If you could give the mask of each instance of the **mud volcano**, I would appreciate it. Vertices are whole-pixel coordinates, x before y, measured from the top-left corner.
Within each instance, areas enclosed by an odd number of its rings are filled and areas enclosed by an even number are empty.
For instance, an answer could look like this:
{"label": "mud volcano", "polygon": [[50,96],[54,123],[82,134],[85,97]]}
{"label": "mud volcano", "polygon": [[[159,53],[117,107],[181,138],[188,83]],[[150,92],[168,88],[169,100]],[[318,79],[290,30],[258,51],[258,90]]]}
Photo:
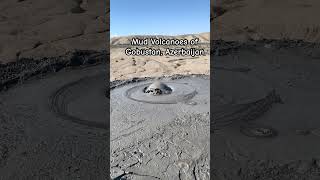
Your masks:
{"label": "mud volcano", "polygon": [[179,102],[185,102],[192,98],[193,98],[196,93],[196,89],[191,86],[187,84],[179,83],[174,83],[170,82],[164,83],[159,81],[155,81],[155,82],[147,84],[145,84],[133,87],[127,90],[126,95],[128,98],[141,102],[157,104],[175,104]]}
{"label": "mud volcano", "polygon": [[194,75],[192,76],[175,76],[167,78],[161,78],[157,80],[150,78],[144,78],[118,82],[113,85],[110,96],[111,104],[111,121],[110,125],[111,141],[111,174],[112,178],[118,178],[122,177],[132,179],[139,179],[143,177],[147,179],[178,179],[179,177],[183,179],[209,179],[209,142],[210,128],[209,124],[210,94],[210,81],[208,76],[200,75]]}

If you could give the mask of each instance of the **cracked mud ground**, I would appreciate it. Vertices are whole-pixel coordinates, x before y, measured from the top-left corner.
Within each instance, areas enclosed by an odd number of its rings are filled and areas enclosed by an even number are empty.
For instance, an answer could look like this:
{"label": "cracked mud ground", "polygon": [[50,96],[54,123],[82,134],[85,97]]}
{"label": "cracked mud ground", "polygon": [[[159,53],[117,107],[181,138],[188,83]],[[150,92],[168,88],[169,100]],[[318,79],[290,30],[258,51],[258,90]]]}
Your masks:
{"label": "cracked mud ground", "polygon": [[[209,152],[208,145],[209,130],[208,115],[203,115],[199,114],[197,115],[182,117],[173,121],[173,122],[161,127],[150,135],[135,142],[130,145],[123,148],[115,148],[111,154],[111,175],[116,178],[139,179],[209,179]],[[196,144],[195,143],[198,139],[202,140]],[[193,130],[193,129],[200,130],[197,132]]]}

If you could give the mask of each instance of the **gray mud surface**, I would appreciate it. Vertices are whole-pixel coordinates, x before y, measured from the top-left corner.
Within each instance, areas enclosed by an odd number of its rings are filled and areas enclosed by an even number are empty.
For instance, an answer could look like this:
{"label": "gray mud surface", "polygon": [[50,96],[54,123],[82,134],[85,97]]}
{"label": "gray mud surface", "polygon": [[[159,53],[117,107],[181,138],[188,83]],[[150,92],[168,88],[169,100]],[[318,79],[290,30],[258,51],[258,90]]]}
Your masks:
{"label": "gray mud surface", "polygon": [[[232,42],[216,41],[212,48],[215,65],[213,71],[214,94],[209,100],[209,78],[205,75],[177,75],[159,78],[165,81],[187,83],[196,89],[197,94],[187,101],[173,104],[149,104],[128,99],[125,95],[126,90],[131,87],[152,82],[154,78],[135,78],[128,80],[110,82],[111,93],[106,93],[104,75],[106,66],[100,63],[106,57],[106,53],[88,52],[62,57],[23,61],[0,66],[1,70],[0,119],[0,169],[1,179],[107,179],[111,171],[111,176],[116,179],[173,179],[209,179],[209,171],[212,179],[316,179],[320,177],[319,116],[318,112],[320,83],[320,67],[318,53],[318,45],[294,41],[263,41],[244,44]],[[111,145],[109,158],[107,135],[108,124],[103,122],[110,108],[111,116]],[[106,106],[110,95],[112,107]],[[107,169],[107,163],[110,159],[111,169]],[[209,144],[210,134],[213,141]],[[212,153],[209,158],[209,147]],[[208,113],[211,106],[211,114]]]}
{"label": "gray mud surface", "polygon": [[99,128],[107,130],[107,123],[106,119],[107,115],[106,107],[108,107],[108,100],[105,96],[105,88],[104,84],[106,81],[105,77],[107,72],[101,72],[96,75],[82,78],[74,82],[67,84],[51,95],[50,100],[50,108],[58,115],[62,118],[84,125],[91,127]]}
{"label": "gray mud surface", "polygon": [[107,164],[109,157],[107,150],[108,144],[108,140],[107,123],[106,119],[109,107],[105,95],[105,76],[106,72],[105,65],[89,65],[89,66],[73,68],[64,68],[57,72],[48,73],[44,76],[37,75],[32,78],[10,87],[7,91],[3,91],[0,95],[1,101],[1,128],[6,131],[1,131],[1,146],[0,150],[1,156],[0,160],[1,164],[0,169],[1,179],[108,179],[109,173]]}
{"label": "gray mud surface", "polygon": [[[306,43],[299,41],[279,41],[267,40],[246,43],[228,42],[220,41],[214,42],[211,50],[213,54],[214,66],[213,72],[215,97],[220,93],[230,95],[232,89],[242,95],[253,95],[260,91],[260,96],[256,96],[255,100],[233,105],[219,112],[211,111],[215,125],[211,126],[214,130],[211,135],[212,140],[210,145],[211,149],[211,177],[215,179],[274,179],[278,180],[289,179],[320,179],[320,172],[319,161],[320,157],[319,135],[317,133],[320,127],[318,110],[320,97],[319,93],[320,87],[318,83],[320,79],[319,44]],[[247,84],[235,75],[239,73],[257,81]],[[227,74],[219,74],[219,71],[232,71],[232,78],[225,79]],[[225,92],[218,90],[226,86]]]}
{"label": "gray mud surface", "polygon": [[[141,88],[136,91],[143,91],[143,87],[155,81],[151,78],[142,79],[142,78],[126,81],[119,81],[116,86],[114,84],[110,94],[111,112],[110,133],[111,149],[111,175],[113,178],[142,179],[209,179],[209,151],[210,121],[209,110],[210,106],[209,85],[209,77],[204,75],[199,75],[181,76],[177,75],[172,77],[162,77],[160,81],[166,83],[174,89],[172,93],[175,93],[175,89],[179,86],[185,87],[187,85],[193,87],[197,93],[194,97],[181,102],[165,104],[161,101],[156,103],[158,96],[151,97],[155,99],[153,103],[149,103],[133,100],[126,96],[126,92],[134,87]],[[169,95],[162,95],[171,98],[173,97]]]}

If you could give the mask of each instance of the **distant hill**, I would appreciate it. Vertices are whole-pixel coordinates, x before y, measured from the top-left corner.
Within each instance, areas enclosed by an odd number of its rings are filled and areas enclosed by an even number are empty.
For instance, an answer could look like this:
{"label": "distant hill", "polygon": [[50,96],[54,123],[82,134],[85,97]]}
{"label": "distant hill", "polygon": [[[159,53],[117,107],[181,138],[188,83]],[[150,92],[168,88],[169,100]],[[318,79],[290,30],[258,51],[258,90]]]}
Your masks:
{"label": "distant hill", "polygon": [[319,19],[320,11],[320,0],[307,0],[309,1],[301,0],[223,0],[221,1],[216,1],[211,8],[211,23],[213,31],[210,33],[213,40],[239,41],[271,39],[282,39],[301,40],[309,42],[320,42],[320,23]]}
{"label": "distant hill", "polygon": [[176,38],[179,39],[186,39],[190,40],[192,39],[199,38],[199,42],[202,43],[209,43],[210,41],[210,33],[208,32],[204,33],[196,34],[190,34],[174,36],[156,35],[141,35],[129,36],[125,36],[115,37],[111,38],[110,43],[110,45],[121,45],[130,44],[132,38],[134,37],[145,38],[152,37],[170,39]]}

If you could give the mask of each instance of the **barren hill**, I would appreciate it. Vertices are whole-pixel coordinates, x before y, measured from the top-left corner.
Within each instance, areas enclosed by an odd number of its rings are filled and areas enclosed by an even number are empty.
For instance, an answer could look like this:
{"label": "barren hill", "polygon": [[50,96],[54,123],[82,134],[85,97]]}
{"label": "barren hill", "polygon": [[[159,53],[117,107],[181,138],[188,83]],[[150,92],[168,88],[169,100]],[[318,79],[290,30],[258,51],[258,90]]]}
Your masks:
{"label": "barren hill", "polygon": [[157,35],[146,35],[128,36],[112,37],[110,43],[110,45],[119,45],[130,44],[130,42],[133,37],[142,38],[154,37],[158,38],[171,39],[185,39],[189,40],[193,39],[198,38],[200,43],[209,43],[210,41],[210,33],[208,32],[204,33],[196,34],[188,34],[175,36]]}
{"label": "barren hill", "polygon": [[319,17],[320,1],[314,0],[307,0],[303,1],[299,0],[225,0],[223,1],[214,2],[211,10],[214,16],[211,22],[213,26],[212,39],[219,39],[237,41],[257,40],[266,39],[285,39],[302,40],[310,42],[320,42],[320,30],[319,32],[320,22],[317,17]]}

